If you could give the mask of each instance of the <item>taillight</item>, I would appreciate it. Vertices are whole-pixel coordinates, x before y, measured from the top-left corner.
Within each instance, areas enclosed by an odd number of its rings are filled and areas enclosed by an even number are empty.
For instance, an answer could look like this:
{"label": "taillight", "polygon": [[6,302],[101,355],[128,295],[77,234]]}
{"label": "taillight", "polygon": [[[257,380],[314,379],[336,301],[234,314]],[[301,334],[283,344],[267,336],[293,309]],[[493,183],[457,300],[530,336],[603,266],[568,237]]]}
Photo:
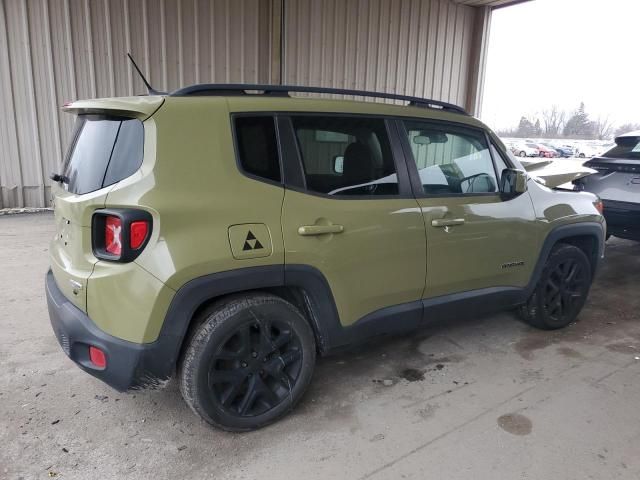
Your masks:
{"label": "taillight", "polygon": [[141,247],[145,240],[147,236],[148,228],[148,222],[144,221],[135,221],[131,223],[130,228],[130,247],[133,249],[137,249]]}
{"label": "taillight", "polygon": [[112,255],[120,256],[122,252],[122,223],[119,217],[111,216],[107,216],[105,222],[105,229],[104,233],[105,237],[105,250]]}
{"label": "taillight", "polygon": [[597,211],[602,215],[603,213],[604,207],[603,203],[601,199],[597,199],[593,204]]}
{"label": "taillight", "polygon": [[135,259],[144,249],[149,240],[152,229],[152,217],[147,211],[131,209],[107,209],[103,210],[97,210],[94,214],[92,222],[92,245],[94,255],[100,259],[123,262],[129,262]]}

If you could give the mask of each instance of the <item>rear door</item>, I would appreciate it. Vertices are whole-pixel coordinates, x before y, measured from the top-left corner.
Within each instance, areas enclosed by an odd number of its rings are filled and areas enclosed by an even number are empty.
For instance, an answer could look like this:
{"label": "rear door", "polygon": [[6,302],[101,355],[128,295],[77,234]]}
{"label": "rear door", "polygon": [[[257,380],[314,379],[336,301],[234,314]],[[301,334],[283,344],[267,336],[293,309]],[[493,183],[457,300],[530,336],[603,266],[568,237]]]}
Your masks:
{"label": "rear door", "polygon": [[382,118],[328,114],[317,115],[303,114],[281,119],[281,140],[285,145],[285,170],[289,174],[283,207],[283,232],[285,247],[285,264],[290,265],[306,265],[321,271],[330,286],[342,325],[347,326],[380,309],[414,302],[416,321],[421,318],[422,308],[420,299],[424,288],[426,252],[424,223],[416,201],[412,194],[400,145],[391,145],[387,121]]}
{"label": "rear door", "polygon": [[427,279],[424,297],[429,298],[495,287],[524,287],[529,280],[536,260],[537,232],[535,225],[535,214],[528,192],[510,200],[502,200],[498,187],[500,174],[508,165],[483,130],[452,123],[417,120],[398,120],[398,126],[407,156],[409,170],[424,219],[427,235]]}

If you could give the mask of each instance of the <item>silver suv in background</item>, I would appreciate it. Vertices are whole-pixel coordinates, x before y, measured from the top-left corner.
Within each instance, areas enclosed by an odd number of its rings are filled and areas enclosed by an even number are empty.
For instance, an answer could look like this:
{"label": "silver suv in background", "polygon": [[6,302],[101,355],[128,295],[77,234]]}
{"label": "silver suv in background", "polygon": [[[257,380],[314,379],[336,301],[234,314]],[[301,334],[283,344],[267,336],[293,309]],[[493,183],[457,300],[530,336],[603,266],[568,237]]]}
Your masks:
{"label": "silver suv in background", "polygon": [[604,202],[604,213],[607,223],[607,234],[623,238],[640,241],[640,131],[634,131],[619,136],[615,139],[616,145],[600,156],[591,159],[583,165],[595,169],[597,173],[574,181],[576,189],[588,191],[597,194]]}

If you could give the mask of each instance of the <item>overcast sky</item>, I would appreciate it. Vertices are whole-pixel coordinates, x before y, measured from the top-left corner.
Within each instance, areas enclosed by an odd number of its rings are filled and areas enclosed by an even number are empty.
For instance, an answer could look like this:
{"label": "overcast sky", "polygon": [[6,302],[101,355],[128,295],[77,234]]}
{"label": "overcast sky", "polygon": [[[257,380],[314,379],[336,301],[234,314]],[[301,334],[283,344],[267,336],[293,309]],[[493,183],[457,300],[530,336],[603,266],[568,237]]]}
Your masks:
{"label": "overcast sky", "polygon": [[530,2],[495,10],[492,19],[482,118],[490,126],[495,129],[516,126],[522,114],[533,116],[553,104],[570,111],[575,110],[580,101],[584,101],[587,113],[594,119],[600,116],[608,116],[616,125],[629,122],[640,123],[640,0],[535,0]]}

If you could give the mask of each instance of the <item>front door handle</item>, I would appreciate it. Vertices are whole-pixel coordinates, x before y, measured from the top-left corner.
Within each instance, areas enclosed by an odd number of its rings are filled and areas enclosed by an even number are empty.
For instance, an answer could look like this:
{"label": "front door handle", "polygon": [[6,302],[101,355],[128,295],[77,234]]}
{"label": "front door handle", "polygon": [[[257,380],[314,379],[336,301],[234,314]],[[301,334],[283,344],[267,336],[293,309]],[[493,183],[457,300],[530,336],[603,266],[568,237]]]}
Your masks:
{"label": "front door handle", "polygon": [[333,224],[331,225],[312,225],[300,226],[298,229],[298,234],[302,236],[322,235],[327,234],[335,234],[344,232],[344,227],[341,225],[337,225]]}
{"label": "front door handle", "polygon": [[434,227],[445,227],[457,225],[463,225],[465,222],[464,218],[459,218],[455,219],[436,219],[431,221],[431,225]]}

